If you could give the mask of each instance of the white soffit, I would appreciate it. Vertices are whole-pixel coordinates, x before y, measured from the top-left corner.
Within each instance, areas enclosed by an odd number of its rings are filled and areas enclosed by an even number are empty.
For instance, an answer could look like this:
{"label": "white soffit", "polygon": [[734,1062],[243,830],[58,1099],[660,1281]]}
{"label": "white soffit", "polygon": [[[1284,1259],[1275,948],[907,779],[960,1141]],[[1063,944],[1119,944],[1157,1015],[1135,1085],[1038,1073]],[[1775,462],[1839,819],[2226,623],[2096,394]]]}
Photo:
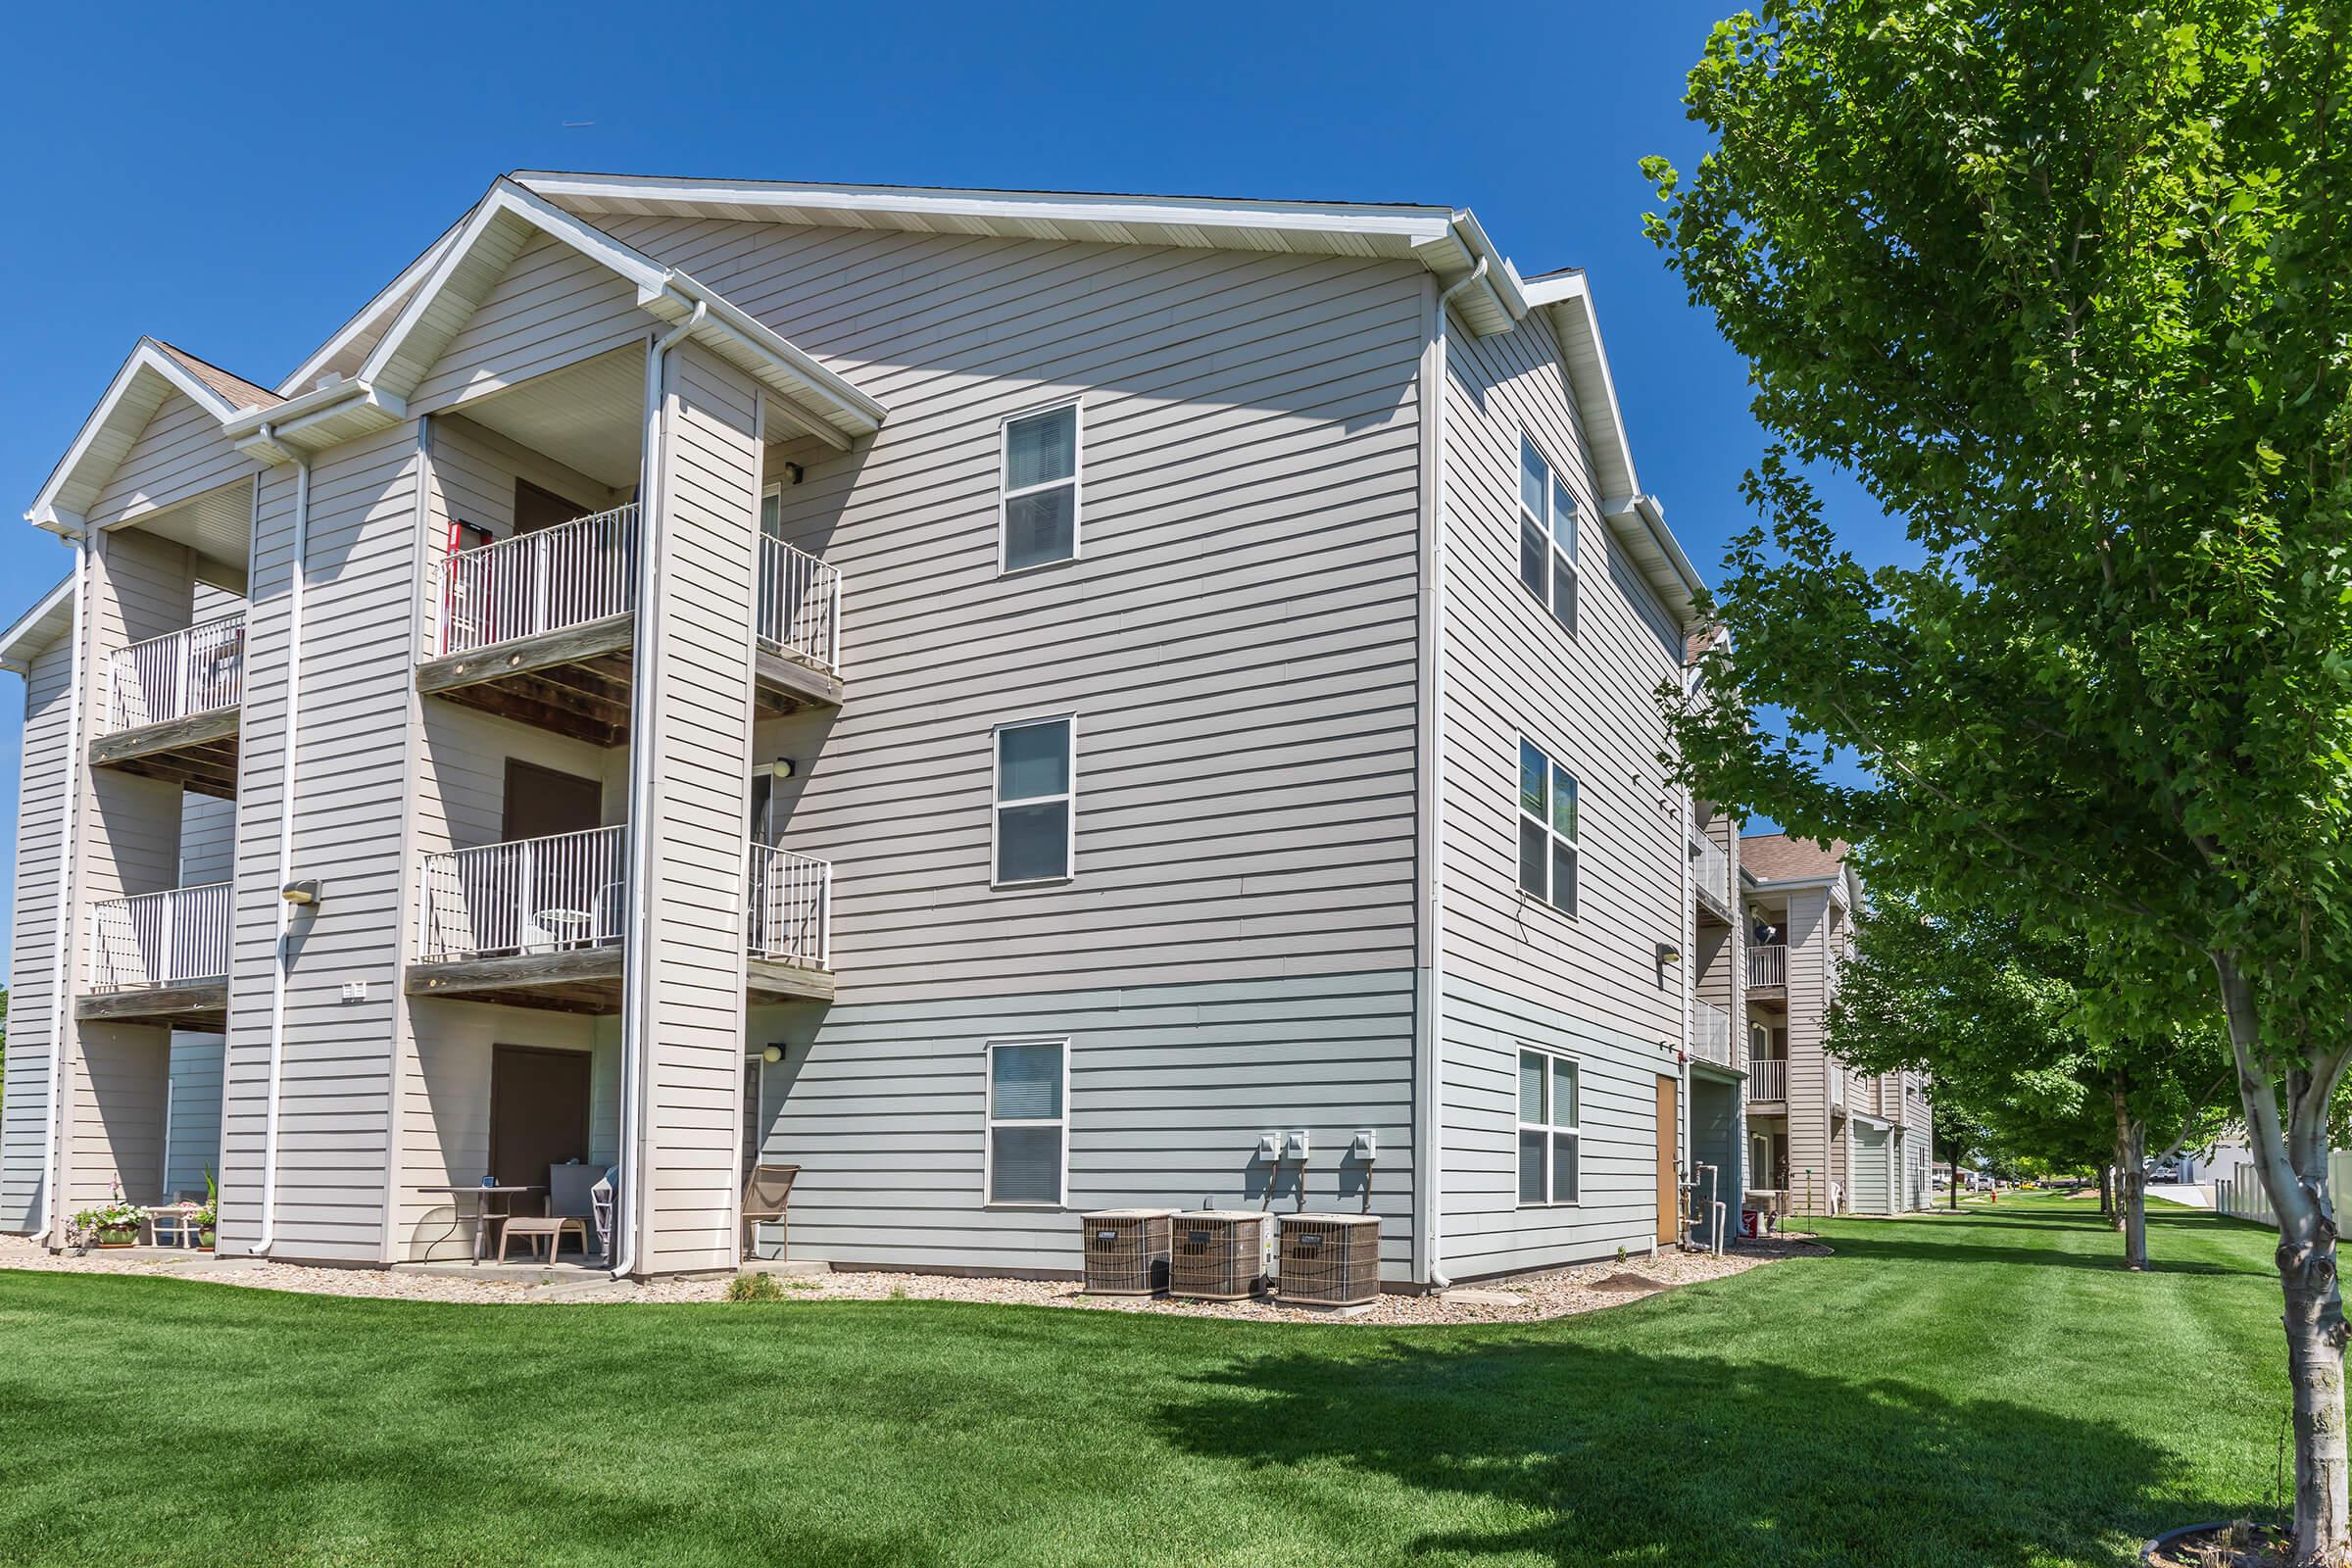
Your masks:
{"label": "white soffit", "polygon": [[59,581],[0,635],[0,668],[24,673],[37,654],[71,628],[74,580],[71,575]]}

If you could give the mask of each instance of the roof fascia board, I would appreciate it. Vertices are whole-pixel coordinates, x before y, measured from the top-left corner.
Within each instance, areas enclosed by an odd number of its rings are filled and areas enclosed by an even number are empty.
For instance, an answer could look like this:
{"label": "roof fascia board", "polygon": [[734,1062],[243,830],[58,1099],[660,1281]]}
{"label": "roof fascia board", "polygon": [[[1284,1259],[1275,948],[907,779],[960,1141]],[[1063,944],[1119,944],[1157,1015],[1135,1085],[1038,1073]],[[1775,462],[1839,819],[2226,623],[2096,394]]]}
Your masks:
{"label": "roof fascia board", "polygon": [[289,397],[312,381],[329,361],[363,331],[382,318],[396,303],[406,300],[409,287],[439,262],[466,220],[454,223],[372,298],[273,389],[282,397]]}
{"label": "roof fascia board", "polygon": [[888,415],[885,406],[705,284],[681,271],[669,272],[670,288],[690,306],[704,302],[709,308],[701,333],[714,325],[736,337],[759,354],[774,362],[776,368],[819,404],[831,403],[848,412],[861,427],[855,433],[871,434]]}
{"label": "roof fascia board", "polygon": [[820,209],[924,218],[1158,224],[1245,229],[1305,228],[1339,233],[1395,235],[1418,244],[1441,237],[1455,216],[1446,209],[1405,204],[1368,205],[1252,201],[1198,197],[1167,197],[844,185],[833,186],[662,176],[619,176],[518,171],[511,180],[542,196],[640,202],[694,201],[747,208]]}
{"label": "roof fascia board", "polygon": [[23,674],[27,671],[34,657],[68,627],[47,624],[71,605],[75,580],[70,573],[50,589],[29,609],[0,634],[0,668]]}
{"label": "roof fascia board", "polygon": [[[237,411],[220,394],[190,371],[153,339],[141,336],[24,515],[37,526],[69,535],[79,531],[80,519],[74,513],[58,507],[60,495],[89,457],[93,445],[142,373],[155,373],[224,424]],[[91,481],[93,489],[105,482],[106,474]]]}

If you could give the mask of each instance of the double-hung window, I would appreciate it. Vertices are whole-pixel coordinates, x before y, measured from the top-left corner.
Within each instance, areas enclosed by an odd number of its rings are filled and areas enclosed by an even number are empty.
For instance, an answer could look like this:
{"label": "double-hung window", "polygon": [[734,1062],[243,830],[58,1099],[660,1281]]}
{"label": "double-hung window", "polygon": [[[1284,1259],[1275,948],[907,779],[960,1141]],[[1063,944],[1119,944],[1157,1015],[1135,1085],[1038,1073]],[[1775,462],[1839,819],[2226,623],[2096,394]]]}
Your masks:
{"label": "double-hung window", "polygon": [[1069,716],[1001,725],[994,734],[993,880],[998,885],[1045,882],[1068,878],[1074,873],[1074,816],[1075,795],[1074,722]]}
{"label": "double-hung window", "polygon": [[1518,872],[1520,890],[1573,916],[1577,910],[1578,836],[1578,785],[1575,777],[1530,741],[1520,740],[1518,811]]}
{"label": "double-hung window", "polygon": [[1008,572],[1075,559],[1079,553],[1080,473],[1079,468],[1080,412],[1077,403],[1007,418],[1002,427],[1000,571]]}
{"label": "double-hung window", "polygon": [[1577,625],[1578,553],[1578,509],[1573,497],[1535,444],[1523,434],[1521,455],[1520,532],[1520,573],[1524,584],[1572,637]]}
{"label": "double-hung window", "polygon": [[1580,1121],[1578,1065],[1572,1058],[1550,1052],[1523,1047],[1518,1056],[1519,1137],[1518,1150],[1520,1205],[1571,1204],[1578,1200]]}
{"label": "double-hung window", "polygon": [[1067,1042],[1063,1040],[992,1041],[987,1048],[986,1201],[992,1204],[1060,1206],[1064,1200],[1067,1130]]}

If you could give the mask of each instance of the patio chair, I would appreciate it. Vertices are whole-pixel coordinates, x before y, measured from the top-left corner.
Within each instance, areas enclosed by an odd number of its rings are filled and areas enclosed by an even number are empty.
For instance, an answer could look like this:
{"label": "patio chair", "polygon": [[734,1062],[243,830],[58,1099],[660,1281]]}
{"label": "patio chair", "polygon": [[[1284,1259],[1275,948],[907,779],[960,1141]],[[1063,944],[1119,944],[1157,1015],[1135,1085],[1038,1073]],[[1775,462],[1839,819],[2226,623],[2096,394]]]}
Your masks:
{"label": "patio chair", "polygon": [[172,1193],[170,1205],[155,1209],[150,1223],[153,1243],[158,1247],[172,1246],[191,1248],[196,1245],[198,1232],[191,1220],[195,1207],[202,1204],[205,1195],[201,1190],[179,1190]]}
{"label": "patio chair", "polygon": [[582,1163],[573,1162],[550,1166],[549,1172],[547,1212],[550,1216],[576,1219],[582,1222],[580,1233],[582,1255],[588,1254],[588,1228],[594,1217],[593,1188],[604,1178],[604,1168]]}
{"label": "patio chair", "polygon": [[798,1164],[754,1164],[747,1177],[742,1201],[742,1217],[745,1228],[743,1254],[748,1259],[755,1254],[758,1223],[775,1224],[780,1233],[777,1259],[788,1257],[788,1235],[786,1221],[789,1193],[801,1168]]}
{"label": "patio chair", "polygon": [[617,1190],[617,1167],[611,1167],[590,1189],[591,1222],[597,1238],[600,1259],[609,1264],[613,1257],[612,1241],[615,1202]]}

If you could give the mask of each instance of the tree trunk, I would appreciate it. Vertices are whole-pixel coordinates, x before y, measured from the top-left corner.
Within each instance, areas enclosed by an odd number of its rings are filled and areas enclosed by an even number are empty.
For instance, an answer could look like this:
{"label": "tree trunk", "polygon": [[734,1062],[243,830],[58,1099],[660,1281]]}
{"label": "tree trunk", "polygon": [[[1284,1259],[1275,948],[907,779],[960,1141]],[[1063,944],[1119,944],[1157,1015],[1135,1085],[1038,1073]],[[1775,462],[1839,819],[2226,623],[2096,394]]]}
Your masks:
{"label": "tree trunk", "polygon": [[2307,1062],[2281,1061],[2266,1053],[2255,986],[2229,952],[2215,953],[2250,1156],[2278,1218],[2280,1241],[2276,1256],[2284,1301],[2295,1450],[2292,1560],[2297,1568],[2336,1568],[2352,1559],[2352,1484],[2348,1484],[2343,1370],[2346,1334],[2336,1262],[2337,1232],[2330,1191],[2328,1110],[2348,1059],[2342,1049],[2323,1053]]}
{"label": "tree trunk", "polygon": [[2115,1211],[2113,1197],[2113,1166],[2101,1165],[2099,1173],[2099,1193],[2100,1214],[2102,1218],[2112,1221]]}
{"label": "tree trunk", "polygon": [[2114,1125],[2116,1184],[2116,1226],[2124,1240],[2126,1268],[2144,1271],[2148,1266],[2145,1224],[2145,1157],[2146,1120],[2132,1113],[2127,1081],[2120,1073],[2109,1084]]}
{"label": "tree trunk", "polygon": [[1956,1157],[1950,1161],[1950,1190],[1949,1200],[1950,1208],[1956,1212],[1960,1205],[1960,1189],[1961,1175]]}
{"label": "tree trunk", "polygon": [[2283,1320],[2288,1349],[2296,1453],[2294,1503],[2294,1561],[2298,1564],[2337,1564],[2346,1560],[2346,1543],[2352,1541],[2352,1507],[2349,1503],[2343,1370],[2346,1328],[2334,1263],[2335,1242],[2331,1224],[2319,1236],[2306,1241],[2282,1240],[2277,1257],[2286,1308]]}

